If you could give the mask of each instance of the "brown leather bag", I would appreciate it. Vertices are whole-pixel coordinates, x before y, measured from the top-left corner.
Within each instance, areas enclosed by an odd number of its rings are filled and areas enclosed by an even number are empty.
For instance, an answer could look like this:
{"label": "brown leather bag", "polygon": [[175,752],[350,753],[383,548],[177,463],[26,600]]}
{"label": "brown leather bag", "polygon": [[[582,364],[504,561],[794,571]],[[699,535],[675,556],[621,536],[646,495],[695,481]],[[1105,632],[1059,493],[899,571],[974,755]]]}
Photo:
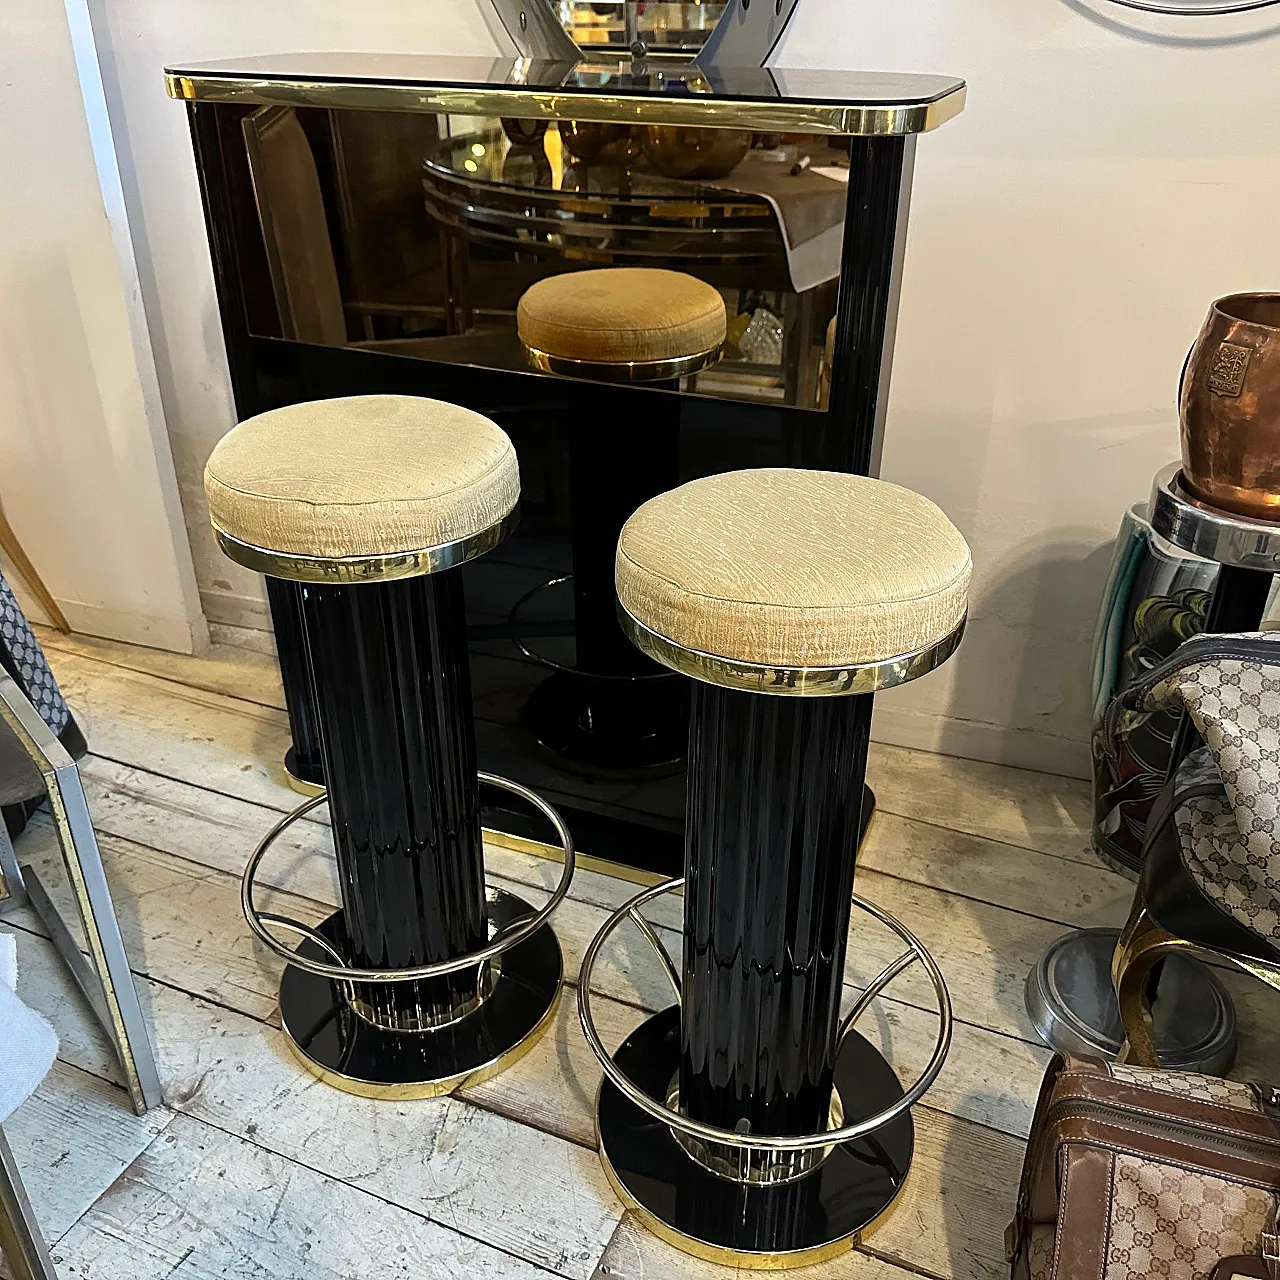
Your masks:
{"label": "brown leather bag", "polygon": [[1058,1056],[1050,1064],[1036,1107],[1024,1165],[1016,1213],[1005,1239],[1014,1280],[1126,1280],[1158,1276],[1165,1280],[1230,1280],[1236,1275],[1280,1280],[1275,1218],[1280,1204],[1280,1091],[1181,1071],[1153,1070]]}

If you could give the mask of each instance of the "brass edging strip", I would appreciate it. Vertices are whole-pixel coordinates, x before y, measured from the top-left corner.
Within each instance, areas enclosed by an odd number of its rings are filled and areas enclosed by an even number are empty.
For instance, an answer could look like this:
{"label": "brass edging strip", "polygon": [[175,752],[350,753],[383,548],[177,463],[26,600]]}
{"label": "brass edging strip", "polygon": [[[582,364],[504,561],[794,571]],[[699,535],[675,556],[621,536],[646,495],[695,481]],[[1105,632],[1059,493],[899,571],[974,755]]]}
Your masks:
{"label": "brass edging strip", "polygon": [[839,667],[797,668],[765,665],[730,659],[687,648],[651,630],[618,604],[617,613],[622,630],[641,652],[677,672],[706,683],[776,696],[845,696],[870,693],[904,684],[938,668],[957,650],[964,632],[966,618],[940,640],[915,652],[877,662]]}
{"label": "brass edging strip", "polygon": [[[575,861],[578,869],[592,872],[644,887],[651,887],[665,881],[669,877],[575,851]],[[563,850],[557,846],[518,836],[491,827],[483,827],[482,834],[484,842],[493,846],[542,858],[552,862],[563,863]]]}
{"label": "brass edging strip", "polygon": [[559,92],[521,87],[463,87],[401,83],[323,82],[166,71],[166,88],[170,97],[187,102],[279,105],[549,119],[568,119],[607,123],[718,127],[762,131],[867,136],[903,136],[931,131],[963,111],[967,89],[963,85],[935,101],[864,105],[766,100],[717,100],[697,95],[645,98],[608,94]]}
{"label": "brass edging strip", "polygon": [[555,1021],[565,984],[563,973],[554,998],[538,1022],[520,1041],[491,1060],[468,1071],[434,1081],[405,1082],[393,1084],[369,1081],[349,1076],[318,1063],[295,1041],[286,1024],[281,1027],[285,1043],[296,1059],[308,1072],[329,1086],[351,1095],[384,1101],[421,1100],[442,1097],[464,1088],[475,1086],[505,1071],[529,1053]]}
{"label": "brass edging strip", "polygon": [[596,1139],[602,1169],[611,1188],[622,1205],[652,1234],[685,1254],[716,1264],[746,1270],[780,1270],[812,1266],[833,1260],[851,1251],[882,1226],[901,1201],[903,1192],[910,1178],[910,1172],[881,1211],[858,1231],[830,1242],[807,1249],[778,1253],[740,1251],[706,1241],[679,1230],[663,1220],[629,1191],[610,1162],[599,1128],[599,1090],[596,1102]]}
{"label": "brass edging strip", "polygon": [[342,557],[320,557],[274,551],[242,541],[213,523],[213,532],[220,549],[232,560],[250,569],[276,578],[313,583],[352,584],[400,579],[440,572],[457,566],[488,552],[500,544],[519,522],[518,504],[497,523],[475,534],[451,543],[395,554]]}
{"label": "brass edging strip", "polygon": [[708,351],[662,360],[624,362],[590,361],[558,356],[522,343],[528,363],[535,369],[560,376],[584,378],[617,383],[642,383],[674,380],[703,370],[719,362],[723,353],[723,343]]}

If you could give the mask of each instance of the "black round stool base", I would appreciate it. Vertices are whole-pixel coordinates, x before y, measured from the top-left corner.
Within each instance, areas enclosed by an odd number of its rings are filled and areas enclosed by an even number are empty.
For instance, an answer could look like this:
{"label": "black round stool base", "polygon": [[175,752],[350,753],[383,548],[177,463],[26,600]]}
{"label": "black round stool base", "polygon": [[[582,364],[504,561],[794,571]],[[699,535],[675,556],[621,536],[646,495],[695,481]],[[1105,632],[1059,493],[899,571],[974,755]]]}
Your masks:
{"label": "black round stool base", "polygon": [[295,747],[290,746],[284,758],[284,769],[289,787],[299,794],[310,797],[316,796],[326,789],[322,768],[317,766],[307,767],[300,762]]}
{"label": "black round stool base", "polygon": [[674,673],[632,680],[595,676],[589,673],[563,671],[551,675],[532,691],[525,708],[525,720],[541,748],[570,770],[592,776],[614,778],[662,776],[680,770],[688,744],[688,695],[683,678]]}
{"label": "black round stool base", "polygon": [[[362,1096],[385,1099],[409,1099],[439,1096],[500,1073],[529,1051],[553,1020],[562,986],[563,966],[559,942],[549,924],[503,954],[491,994],[477,1009],[451,1024],[429,1032],[384,1030],[356,1015],[345,996],[345,985],[289,966],[279,988],[282,1028],[290,1048],[309,1071],[337,1089]],[[491,888],[487,890],[490,934],[535,910],[517,896]],[[341,910],[321,924],[317,930],[341,949],[345,944],[345,927]],[[297,950],[311,959],[333,961],[308,939]]]}
{"label": "black round stool base", "polygon": [[[747,1268],[777,1269],[815,1264],[850,1250],[888,1212],[902,1188],[912,1160],[914,1137],[911,1115],[906,1112],[868,1137],[834,1148],[813,1171],[787,1183],[767,1186],[745,1184],[719,1176],[694,1160],[677,1142],[670,1128],[634,1105],[606,1079],[597,1102],[597,1123],[603,1167],[618,1197],[653,1233],[682,1251],[713,1262]],[[856,1032],[848,1035],[836,1063],[835,1080],[847,1125],[883,1110],[903,1095],[902,1085],[882,1055]],[[665,1101],[680,1063],[680,1013],[675,1005],[645,1021],[620,1047],[613,1060],[645,1093]]]}
{"label": "black round stool base", "polygon": [[[1124,1035],[1111,978],[1111,962],[1120,932],[1106,927],[1075,930],[1054,941],[1028,976],[1025,995],[1028,1012],[1042,1040],[1053,1049],[1078,1055],[1114,1059],[1123,1047]],[[1189,956],[1175,955],[1166,958],[1152,1006],[1154,1045],[1164,1067],[1214,1075],[1225,1074],[1234,1060],[1237,1038],[1234,1006],[1226,989],[1208,966]]]}

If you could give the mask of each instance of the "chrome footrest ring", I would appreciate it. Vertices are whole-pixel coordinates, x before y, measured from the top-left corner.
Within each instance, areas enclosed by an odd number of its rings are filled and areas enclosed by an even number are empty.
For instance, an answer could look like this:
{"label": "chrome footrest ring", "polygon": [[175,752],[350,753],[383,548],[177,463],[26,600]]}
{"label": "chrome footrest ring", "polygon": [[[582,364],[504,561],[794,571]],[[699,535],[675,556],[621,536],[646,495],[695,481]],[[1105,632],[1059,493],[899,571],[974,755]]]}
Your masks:
{"label": "chrome footrest ring", "polygon": [[[939,1030],[933,1053],[919,1077],[894,1104],[858,1122],[811,1135],[771,1135],[742,1133],[693,1120],[642,1090],[617,1066],[595,1027],[591,1009],[591,977],[602,945],[623,921],[638,916],[640,908],[659,897],[684,887],[683,876],[648,888],[625,903],[608,918],[584,953],[577,993],[579,1018],[586,1038],[606,1078],[630,1102],[677,1133],[706,1142],[761,1152],[804,1152],[855,1141],[886,1126],[916,1103],[933,1084],[944,1064],[952,1039],[953,1013],[946,984],[938,964],[920,941],[896,918],[858,895],[852,897],[853,906],[867,913],[893,931],[908,948],[868,986],[841,1025],[836,1043],[847,1037],[861,1013],[905,969],[918,961],[926,971],[938,1000]],[[651,927],[639,931],[658,953],[670,976],[676,968]]]}
{"label": "chrome footrest ring", "polygon": [[[479,781],[524,799],[545,816],[552,825],[563,848],[563,871],[556,887],[544,907],[512,923],[484,947],[466,955],[426,965],[391,970],[358,968],[342,963],[334,946],[314,929],[293,919],[257,909],[254,898],[257,870],[274,841],[294,823],[327,800],[327,791],[308,800],[278,821],[257,845],[243,873],[241,888],[241,909],[254,936],[291,966],[315,975],[346,983],[390,983],[426,980],[481,967],[524,941],[546,924],[567,894],[575,871],[575,851],[571,834],[557,810],[530,788],[497,775],[479,772]],[[270,923],[311,941],[340,963],[329,964],[298,953],[271,933],[266,924]]]}

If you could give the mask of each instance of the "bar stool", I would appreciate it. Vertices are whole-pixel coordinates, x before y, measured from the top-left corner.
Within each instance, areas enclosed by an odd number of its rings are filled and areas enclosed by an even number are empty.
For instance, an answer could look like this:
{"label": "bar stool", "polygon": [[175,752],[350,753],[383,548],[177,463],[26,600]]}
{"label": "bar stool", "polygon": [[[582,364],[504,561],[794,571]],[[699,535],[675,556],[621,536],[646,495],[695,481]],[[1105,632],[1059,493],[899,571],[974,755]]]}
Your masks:
{"label": "bar stool", "polygon": [[[516,456],[506,433],[477,413],[438,401],[397,396],[370,396],[315,402],[274,410],[241,423],[219,442],[206,465],[205,484],[214,531],[224,553],[241,564],[300,585],[300,627],[311,667],[343,907],[317,928],[257,909],[254,890],[258,866],[276,838],[326,797],[312,798],[277,823],[250,857],[242,885],[242,906],[254,935],[288,962],[280,992],[282,1027],[289,1043],[308,1070],[339,1088],[370,1097],[429,1097],[496,1073],[526,1051],[552,1018],[563,978],[560,947],[547,921],[566,893],[575,867],[572,841],[556,810],[519,783],[477,773],[461,565],[498,545],[516,521],[520,486]],[[555,892],[540,911],[510,892],[485,887],[478,782],[513,792],[544,814],[565,847],[564,870]],[[295,952],[267,926],[278,926],[304,939]]]}
{"label": "bar stool", "polygon": [[[951,1013],[945,982],[934,959],[902,923],[852,893],[873,693],[932,671],[957,648],[964,625],[971,557],[964,539],[931,501],[897,486],[857,475],[765,468],[701,478],[645,503],[625,524],[617,550],[616,577],[620,622],[639,649],[692,679],[685,876],[647,889],[612,914],[585,953],[579,989],[579,1018],[606,1077],[596,1105],[602,1163],[620,1198],[657,1234],[687,1252],[719,1262],[769,1268],[814,1263],[848,1248],[890,1207],[902,1187],[914,1150],[910,1107],[938,1076],[950,1043]],[[642,1023],[611,1056],[597,1033],[591,1014],[591,972],[606,938],[630,918],[664,963],[678,1003]],[[940,1028],[934,1052],[919,1079],[906,1090],[882,1055],[853,1028],[861,1013],[898,974],[917,961],[927,972],[938,1001]],[[888,927],[907,947],[840,1018],[844,958],[853,905]],[[683,964],[678,968],[639,909],[684,887]]]}
{"label": "bar stool", "polygon": [[[679,402],[676,397],[640,393],[635,387],[677,391],[677,380],[717,362],[727,334],[725,304],[716,288],[681,272],[644,268],[610,268],[561,274],[538,282],[520,298],[517,315],[519,335],[531,367],[568,378],[593,380],[575,396],[570,432],[570,485],[576,649],[573,668],[553,663],[522,645],[528,655],[557,670],[532,693],[525,716],[540,744],[569,767],[609,776],[641,774],[677,767],[685,747],[686,703],[681,685],[628,644],[614,616],[613,551],[624,521],[643,501],[673,487],[679,479]],[[643,439],[644,449],[622,448],[628,439]]]}

